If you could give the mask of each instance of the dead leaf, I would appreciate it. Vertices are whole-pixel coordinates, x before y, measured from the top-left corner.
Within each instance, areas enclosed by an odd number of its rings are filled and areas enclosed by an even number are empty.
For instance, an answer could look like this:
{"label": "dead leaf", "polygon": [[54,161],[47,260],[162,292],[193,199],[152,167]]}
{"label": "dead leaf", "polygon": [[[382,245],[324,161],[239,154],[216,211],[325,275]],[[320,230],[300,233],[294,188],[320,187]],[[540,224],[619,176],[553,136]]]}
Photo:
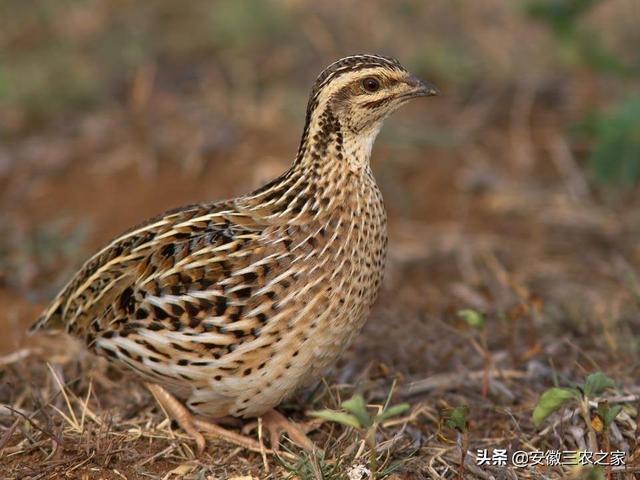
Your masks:
{"label": "dead leaf", "polygon": [[178,477],[182,477],[194,471],[197,465],[189,463],[184,463],[170,471],[164,476],[162,480],[167,480],[174,475]]}

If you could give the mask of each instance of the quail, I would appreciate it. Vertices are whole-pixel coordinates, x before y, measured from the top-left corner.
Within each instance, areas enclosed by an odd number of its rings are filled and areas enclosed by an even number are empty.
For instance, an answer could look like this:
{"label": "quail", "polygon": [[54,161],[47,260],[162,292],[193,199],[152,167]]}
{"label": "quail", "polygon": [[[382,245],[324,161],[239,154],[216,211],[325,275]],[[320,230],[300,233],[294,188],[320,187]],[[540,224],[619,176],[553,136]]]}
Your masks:
{"label": "quail", "polygon": [[220,426],[216,420],[225,417],[261,417],[274,445],[283,431],[303,447],[312,448],[302,429],[274,409],[281,401],[301,387],[313,382],[339,357],[362,326],[377,295],[383,275],[387,245],[387,224],[382,197],[369,165],[372,146],[385,117],[413,98],[436,95],[437,89],[413,76],[396,59],[369,54],[348,56],[331,64],[319,75],[311,91],[301,140],[294,162],[285,173],[249,194],[228,200],[184,206],[156,216],[122,234],[88,260],[51,303],[31,329],[63,330],[83,340],[91,351],[140,376],[156,398],[203,450],[205,431],[251,449],[257,448],[254,439]]}

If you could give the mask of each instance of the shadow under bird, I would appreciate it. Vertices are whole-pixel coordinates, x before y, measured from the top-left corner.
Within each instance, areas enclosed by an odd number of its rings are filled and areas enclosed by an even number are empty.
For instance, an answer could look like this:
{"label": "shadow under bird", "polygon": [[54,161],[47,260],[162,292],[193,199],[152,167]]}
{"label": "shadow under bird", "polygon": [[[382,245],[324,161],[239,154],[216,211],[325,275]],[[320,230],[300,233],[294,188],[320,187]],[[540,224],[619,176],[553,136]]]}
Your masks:
{"label": "shadow under bird", "polygon": [[187,206],[161,214],[122,234],[88,260],[52,302],[31,330],[63,330],[85,341],[90,350],[139,375],[160,403],[195,440],[200,451],[205,448],[204,431],[250,449],[259,450],[258,441],[215,423],[220,417],[261,417],[275,450],[282,432],[306,449],[314,447],[299,425],[292,423],[274,409],[286,397],[315,380],[343,352],[366,319],[382,282],[387,246],[387,224],[382,197],[369,166],[372,146],[385,117],[413,98],[436,95],[438,90],[409,73],[397,60],[377,55],[352,55],[329,65],[318,77],[310,95],[302,138],[294,163],[284,174],[249,194],[228,200]]}

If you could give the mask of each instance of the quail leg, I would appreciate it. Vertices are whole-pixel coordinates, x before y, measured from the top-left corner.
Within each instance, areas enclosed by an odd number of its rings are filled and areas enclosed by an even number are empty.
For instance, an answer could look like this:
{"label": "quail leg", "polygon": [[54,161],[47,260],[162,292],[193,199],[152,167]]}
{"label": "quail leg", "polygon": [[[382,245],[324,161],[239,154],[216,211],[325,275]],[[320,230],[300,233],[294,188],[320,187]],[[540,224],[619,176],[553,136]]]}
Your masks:
{"label": "quail leg", "polygon": [[175,419],[182,429],[195,440],[198,453],[203,453],[205,446],[205,439],[201,432],[209,433],[234,444],[253,451],[259,452],[264,451],[258,442],[248,437],[226,429],[213,422],[196,418],[185,406],[170,393],[162,387],[156,384],[147,383],[146,385],[156,399],[167,412],[171,418]]}
{"label": "quail leg", "polygon": [[[268,431],[271,448],[275,451],[279,450],[280,437],[283,433],[287,434],[290,440],[306,450],[311,451],[317,448],[315,444],[310,440],[301,426],[289,420],[275,409],[273,409],[261,416],[263,427]],[[256,422],[244,427],[251,429],[256,427]]]}

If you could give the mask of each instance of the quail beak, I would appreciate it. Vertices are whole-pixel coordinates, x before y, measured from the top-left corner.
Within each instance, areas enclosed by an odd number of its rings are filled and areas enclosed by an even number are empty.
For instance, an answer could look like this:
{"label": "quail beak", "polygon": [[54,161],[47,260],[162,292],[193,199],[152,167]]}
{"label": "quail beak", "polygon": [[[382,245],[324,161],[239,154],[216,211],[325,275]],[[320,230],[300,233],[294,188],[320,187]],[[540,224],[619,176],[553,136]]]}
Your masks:
{"label": "quail beak", "polygon": [[411,98],[422,97],[435,96],[440,95],[440,91],[433,85],[425,81],[421,80],[414,76],[411,76],[406,83],[413,89],[406,95]]}

